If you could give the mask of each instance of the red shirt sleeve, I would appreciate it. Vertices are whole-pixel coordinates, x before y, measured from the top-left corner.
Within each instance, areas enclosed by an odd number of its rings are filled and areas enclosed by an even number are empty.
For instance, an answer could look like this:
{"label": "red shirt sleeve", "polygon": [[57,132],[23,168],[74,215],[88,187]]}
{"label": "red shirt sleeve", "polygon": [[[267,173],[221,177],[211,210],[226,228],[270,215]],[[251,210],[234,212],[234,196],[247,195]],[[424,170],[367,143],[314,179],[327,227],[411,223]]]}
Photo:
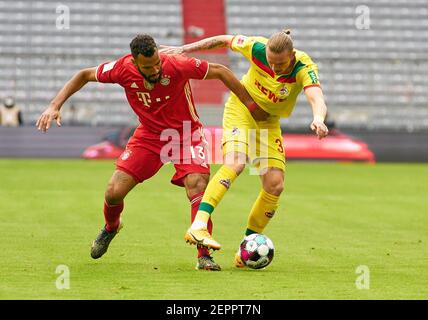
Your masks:
{"label": "red shirt sleeve", "polygon": [[193,57],[187,57],[179,55],[174,56],[175,64],[177,68],[184,78],[191,79],[196,79],[200,80],[205,78],[208,72],[209,68],[209,63],[205,60],[198,59]]}
{"label": "red shirt sleeve", "polygon": [[107,62],[103,63],[98,66],[96,72],[96,77],[98,82],[107,83],[119,83],[119,80],[122,63],[121,65],[121,59],[118,60],[110,62]]}

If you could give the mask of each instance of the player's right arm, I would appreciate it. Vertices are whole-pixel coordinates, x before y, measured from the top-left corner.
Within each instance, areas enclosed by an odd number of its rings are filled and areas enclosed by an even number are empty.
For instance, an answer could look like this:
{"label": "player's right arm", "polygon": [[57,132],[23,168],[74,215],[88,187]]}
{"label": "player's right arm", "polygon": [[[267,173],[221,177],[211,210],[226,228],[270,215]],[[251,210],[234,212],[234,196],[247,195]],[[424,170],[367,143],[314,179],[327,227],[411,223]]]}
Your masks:
{"label": "player's right arm", "polygon": [[206,38],[199,41],[188,44],[181,46],[162,46],[160,51],[169,54],[184,54],[199,51],[209,50],[221,48],[230,47],[231,44],[234,37],[233,35],[220,35],[212,37]]}
{"label": "player's right arm", "polygon": [[43,132],[47,132],[50,126],[52,121],[56,120],[57,125],[61,127],[61,119],[60,110],[62,106],[68,98],[78,91],[89,82],[93,81],[97,81],[96,74],[97,67],[93,67],[80,70],[67,82],[50,103],[47,109],[41,114],[36,123],[36,127]]}

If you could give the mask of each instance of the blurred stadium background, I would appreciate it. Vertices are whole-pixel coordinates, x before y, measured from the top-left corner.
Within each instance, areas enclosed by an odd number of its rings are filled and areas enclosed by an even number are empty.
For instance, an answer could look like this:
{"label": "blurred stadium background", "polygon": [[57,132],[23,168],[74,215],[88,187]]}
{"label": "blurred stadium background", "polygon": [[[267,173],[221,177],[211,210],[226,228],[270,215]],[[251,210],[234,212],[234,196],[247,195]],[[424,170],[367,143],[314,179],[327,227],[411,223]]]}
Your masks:
{"label": "blurred stadium background", "polygon": [[[12,95],[23,112],[24,129],[0,128],[0,156],[44,156],[75,157],[80,155],[85,145],[96,143],[113,127],[135,125],[137,121],[126,101],[120,86],[90,84],[71,98],[62,109],[64,128],[48,138],[37,136],[33,126],[38,116],[66,81],[79,69],[115,59],[128,52],[130,40],[138,33],[148,33],[154,36],[158,44],[177,45],[222,33],[268,36],[279,29],[291,28],[296,48],[308,52],[319,65],[320,77],[329,110],[329,118],[338,129],[364,140],[375,153],[377,160],[392,161],[428,161],[428,54],[428,0],[371,1],[307,0],[294,1],[274,0],[213,0],[209,1],[187,0],[64,1],[0,0],[0,100]],[[222,85],[195,81],[194,90],[200,115],[205,125],[221,126],[222,108],[228,94]],[[311,110],[302,94],[292,116],[282,122],[284,129],[307,130],[311,117]],[[240,77],[246,70],[249,63],[238,54],[221,50],[200,56],[228,65]]]}

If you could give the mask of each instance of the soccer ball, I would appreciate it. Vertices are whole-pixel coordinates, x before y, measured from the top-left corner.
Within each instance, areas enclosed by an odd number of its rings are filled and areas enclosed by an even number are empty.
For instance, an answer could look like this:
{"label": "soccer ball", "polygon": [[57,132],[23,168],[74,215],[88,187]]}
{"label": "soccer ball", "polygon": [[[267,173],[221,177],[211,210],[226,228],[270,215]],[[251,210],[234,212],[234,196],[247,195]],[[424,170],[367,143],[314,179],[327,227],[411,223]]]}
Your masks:
{"label": "soccer ball", "polygon": [[244,238],[240,245],[239,253],[242,260],[247,267],[254,269],[260,269],[265,267],[270,264],[273,259],[274,253],[274,247],[273,243],[267,236],[262,234],[254,233]]}

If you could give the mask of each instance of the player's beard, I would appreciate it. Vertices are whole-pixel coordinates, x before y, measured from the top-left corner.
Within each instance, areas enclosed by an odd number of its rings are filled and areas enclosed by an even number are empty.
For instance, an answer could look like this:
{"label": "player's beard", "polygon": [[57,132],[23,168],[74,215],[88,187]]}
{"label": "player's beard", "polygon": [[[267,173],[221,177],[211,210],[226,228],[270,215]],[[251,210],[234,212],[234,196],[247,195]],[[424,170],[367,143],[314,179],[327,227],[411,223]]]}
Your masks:
{"label": "player's beard", "polygon": [[160,69],[159,73],[157,75],[147,76],[140,71],[140,73],[144,78],[146,81],[152,84],[155,84],[159,82],[161,78],[162,74],[162,69]]}

